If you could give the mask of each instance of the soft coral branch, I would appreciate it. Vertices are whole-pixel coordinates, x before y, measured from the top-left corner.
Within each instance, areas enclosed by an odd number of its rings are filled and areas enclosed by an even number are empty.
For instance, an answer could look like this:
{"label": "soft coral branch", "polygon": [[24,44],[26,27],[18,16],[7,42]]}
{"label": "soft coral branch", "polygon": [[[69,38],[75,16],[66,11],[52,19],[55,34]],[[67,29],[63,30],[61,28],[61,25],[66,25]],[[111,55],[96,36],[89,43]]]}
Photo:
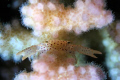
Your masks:
{"label": "soft coral branch", "polygon": [[43,55],[42,55],[40,59],[34,60],[33,59],[32,65],[33,71],[29,73],[25,72],[22,72],[13,79],[16,80],[101,80],[105,79],[105,75],[101,68],[94,65],[90,65],[78,66],[77,67],[73,65],[74,63],[73,61],[72,63],[67,61],[68,60],[65,60],[61,62],[59,62],[56,58],[56,56],[45,54]]}
{"label": "soft coral branch", "polygon": [[111,12],[112,11],[106,10],[104,9],[105,5],[104,0],[77,0],[74,4],[74,8],[69,7],[65,8],[63,4],[59,4],[59,0],[47,0],[43,1],[39,0],[29,0],[28,3],[30,5],[23,5],[20,10],[23,17],[23,24],[28,27],[33,29],[34,30],[33,33],[34,35],[39,36],[43,33],[41,32],[45,32],[47,31],[52,33],[53,37],[58,37],[58,35],[57,35],[59,30],[63,30],[63,29],[68,31],[72,31],[72,30],[77,34],[79,34],[84,31],[85,32],[92,28],[96,27],[97,28],[101,28],[109,24],[113,21],[113,16]]}

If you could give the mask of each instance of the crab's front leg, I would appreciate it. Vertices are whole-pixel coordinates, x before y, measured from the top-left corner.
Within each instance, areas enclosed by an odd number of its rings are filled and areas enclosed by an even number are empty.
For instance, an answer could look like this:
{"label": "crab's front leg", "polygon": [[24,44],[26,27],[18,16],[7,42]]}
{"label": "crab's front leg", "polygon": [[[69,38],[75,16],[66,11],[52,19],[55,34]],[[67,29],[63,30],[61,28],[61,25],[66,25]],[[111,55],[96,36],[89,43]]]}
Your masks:
{"label": "crab's front leg", "polygon": [[98,58],[93,54],[103,54],[99,51],[95,50],[85,47],[84,47],[80,45],[76,46],[78,45],[74,46],[74,47],[76,50],[77,51],[82,54],[84,54],[90,56],[94,58]]}
{"label": "crab's front leg", "polygon": [[27,48],[17,53],[16,55],[22,55],[22,57],[23,55],[22,60],[24,60],[28,57],[29,57],[34,54],[38,51],[40,51],[38,49],[40,48],[36,45],[34,45],[32,46]]}
{"label": "crab's front leg", "polygon": [[82,54],[90,56],[94,58],[98,58],[93,54],[103,54],[99,51],[95,50],[85,47],[84,47],[80,45],[70,45],[72,44],[69,45],[70,49],[69,51],[71,52],[75,52],[76,51]]}
{"label": "crab's front leg", "polygon": [[22,57],[23,55],[22,60],[25,60],[28,56],[30,61],[31,54],[32,56],[33,54],[33,58],[38,57],[39,57],[39,54],[44,53],[45,53],[49,50],[45,43],[40,43],[42,44],[34,45],[23,50],[17,53],[17,55],[22,55]]}

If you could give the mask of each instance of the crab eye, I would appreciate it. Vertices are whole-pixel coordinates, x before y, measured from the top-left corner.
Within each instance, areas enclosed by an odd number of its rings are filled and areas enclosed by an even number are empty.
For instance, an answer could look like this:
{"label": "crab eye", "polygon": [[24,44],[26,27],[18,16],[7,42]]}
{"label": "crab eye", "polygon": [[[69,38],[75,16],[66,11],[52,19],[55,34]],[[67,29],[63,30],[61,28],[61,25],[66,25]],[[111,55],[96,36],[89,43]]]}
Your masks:
{"label": "crab eye", "polygon": [[72,42],[69,41],[66,43],[70,44]]}
{"label": "crab eye", "polygon": [[44,41],[47,43],[48,43],[48,41]]}

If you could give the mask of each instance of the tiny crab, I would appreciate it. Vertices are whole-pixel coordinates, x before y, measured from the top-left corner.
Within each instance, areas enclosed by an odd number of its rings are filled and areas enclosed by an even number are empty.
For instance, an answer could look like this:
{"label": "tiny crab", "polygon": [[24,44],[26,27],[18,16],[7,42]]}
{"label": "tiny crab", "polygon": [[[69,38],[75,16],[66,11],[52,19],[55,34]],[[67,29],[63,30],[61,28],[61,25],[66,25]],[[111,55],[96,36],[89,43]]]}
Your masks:
{"label": "tiny crab", "polygon": [[23,60],[27,58],[28,56],[30,58],[33,54],[35,58],[37,55],[34,54],[40,54],[45,53],[49,51],[56,51],[54,50],[60,51],[64,51],[69,54],[74,54],[74,56],[76,51],[82,54],[90,56],[94,58],[98,58],[93,54],[102,54],[102,53],[96,50],[91,49],[86,47],[84,47],[80,45],[74,45],[69,42],[70,41],[56,40],[52,40],[48,41],[44,42],[46,43],[41,43],[37,45],[34,45],[23,50],[17,53],[17,55],[22,55],[23,56],[22,59]]}

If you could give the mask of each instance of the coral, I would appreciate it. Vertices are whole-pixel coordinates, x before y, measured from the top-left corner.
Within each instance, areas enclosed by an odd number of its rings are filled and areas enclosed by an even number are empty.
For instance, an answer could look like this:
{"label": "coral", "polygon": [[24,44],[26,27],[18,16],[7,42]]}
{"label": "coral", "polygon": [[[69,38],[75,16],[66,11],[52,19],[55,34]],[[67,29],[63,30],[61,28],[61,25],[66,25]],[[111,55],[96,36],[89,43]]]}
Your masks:
{"label": "coral", "polygon": [[17,75],[16,76],[14,79],[15,80],[101,80],[105,79],[105,75],[101,68],[94,65],[90,65],[78,66],[77,67],[73,65],[75,63],[73,62],[68,62],[68,60],[67,59],[69,58],[64,58],[63,56],[63,59],[56,59],[60,57],[59,56],[53,55],[43,54],[45,55],[42,55],[40,59],[34,60],[32,61],[32,65],[33,71],[28,73],[25,71],[24,71]]}
{"label": "coral", "polygon": [[[119,80],[120,78],[120,74],[119,76],[120,72],[120,21],[118,20],[114,21],[102,34],[103,35],[104,35],[104,37],[103,43],[106,49],[105,49],[107,53],[106,56],[106,64],[109,70],[109,76],[110,76],[112,80]],[[103,34],[107,34],[108,35],[105,35]]]}
{"label": "coral", "polygon": [[116,43],[120,43],[120,21],[114,21],[110,26],[108,29],[108,31],[110,35],[111,38],[112,36],[112,38]]}
{"label": "coral", "polygon": [[116,31],[116,27],[112,26],[114,25],[112,23],[111,27],[108,28],[103,30],[102,32],[103,38],[103,45],[105,46],[106,56],[106,62],[105,60],[106,64],[106,67],[107,65],[109,72],[108,70],[109,74],[110,78],[111,76],[111,80],[119,80],[120,78],[120,74],[119,76],[120,72],[120,44],[119,44],[115,42],[115,38],[116,34],[114,33],[117,33],[113,31]]}
{"label": "coral", "polygon": [[62,30],[71,31],[73,30],[76,34],[81,34],[81,32],[85,32],[95,27],[97,28],[101,28],[109,24],[113,21],[113,16],[111,12],[112,11],[106,10],[104,9],[105,5],[104,1],[102,0],[76,0],[76,2],[74,2],[74,8],[68,7],[64,7],[64,5],[63,4],[59,4],[59,0],[47,0],[43,1],[39,0],[28,0],[28,3],[22,6],[20,10],[21,11],[22,19],[23,19],[22,21],[25,26],[33,29],[33,34],[37,36],[39,36],[43,33],[41,32],[49,32],[54,36],[52,37],[57,37],[59,36],[58,31]]}

